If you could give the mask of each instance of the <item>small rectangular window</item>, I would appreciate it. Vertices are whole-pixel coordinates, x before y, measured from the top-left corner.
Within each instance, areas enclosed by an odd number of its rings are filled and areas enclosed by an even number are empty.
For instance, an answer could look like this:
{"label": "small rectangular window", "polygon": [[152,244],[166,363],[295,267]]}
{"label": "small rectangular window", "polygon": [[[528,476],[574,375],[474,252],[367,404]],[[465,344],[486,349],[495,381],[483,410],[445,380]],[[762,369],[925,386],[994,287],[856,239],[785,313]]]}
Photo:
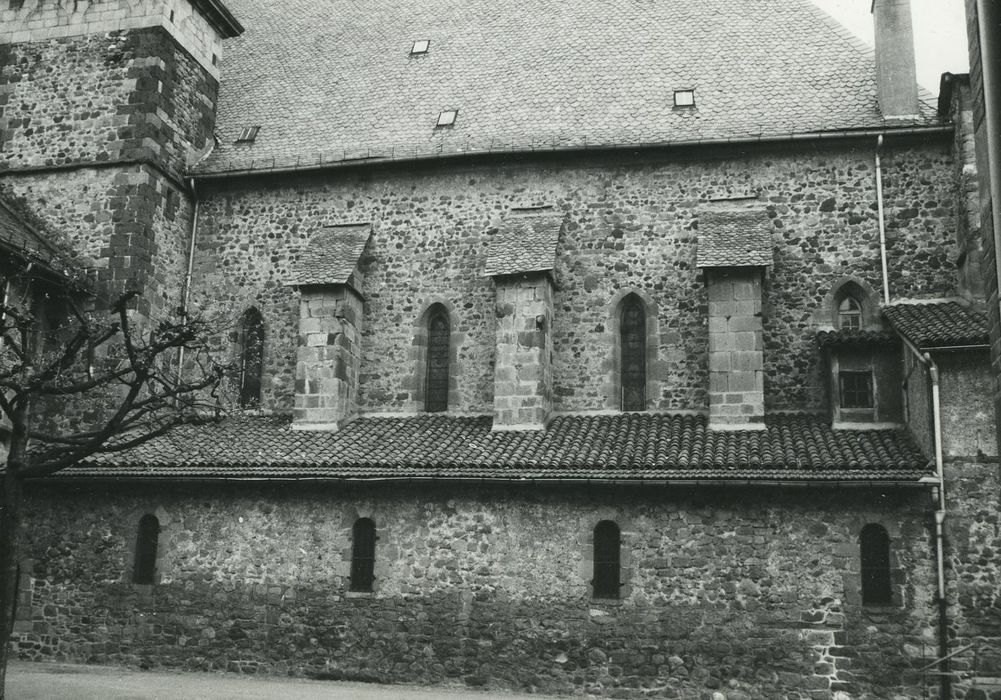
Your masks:
{"label": "small rectangular window", "polygon": [[250,143],[254,142],[261,126],[251,126],[249,127],[244,127],[241,132],[239,137],[236,140],[237,143]]}
{"label": "small rectangular window", "polygon": [[847,409],[873,409],[872,374],[867,371],[840,371],[839,379],[840,407]]}
{"label": "small rectangular window", "polygon": [[674,107],[694,107],[695,105],[694,90],[690,89],[685,89],[683,90],[676,90],[674,93]]}
{"label": "small rectangular window", "polygon": [[436,125],[437,127],[450,126],[454,125],[457,117],[457,110],[445,110],[440,113]]}
{"label": "small rectangular window", "polygon": [[429,52],[429,47],[430,41],[426,39],[415,41],[412,46],[411,54],[423,54]]}

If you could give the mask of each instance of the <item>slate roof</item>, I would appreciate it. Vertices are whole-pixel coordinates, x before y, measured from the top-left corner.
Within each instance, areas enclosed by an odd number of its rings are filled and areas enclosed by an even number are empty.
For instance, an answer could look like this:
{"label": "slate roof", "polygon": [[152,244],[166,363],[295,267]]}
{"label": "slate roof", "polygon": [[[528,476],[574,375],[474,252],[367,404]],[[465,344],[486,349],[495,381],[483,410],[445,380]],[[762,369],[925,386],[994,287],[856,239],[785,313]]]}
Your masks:
{"label": "slate roof", "polygon": [[867,346],[899,343],[897,336],[890,331],[868,330],[836,329],[838,330],[822,330],[817,333],[817,345],[822,348],[832,346]]}
{"label": "slate roof", "polygon": [[[782,137],[797,134],[938,123],[931,95],[922,90],[922,115],[915,123],[885,123],[877,106],[873,50],[807,0],[518,0],[420,0],[332,0],[226,0],[245,27],[243,35],[226,41],[218,107],[219,146],[197,168],[204,173],[292,167],[375,158],[408,159],[458,153],[699,142],[705,140]],[[694,88],[696,108],[673,108],[673,92]],[[244,126],[261,126],[254,144],[234,143]],[[455,125],[435,128],[440,111],[458,109]],[[430,39],[430,50],[424,55],[409,55],[414,40]]]}
{"label": "slate roof", "polygon": [[367,223],[332,226],[321,228],[314,232],[305,248],[299,253],[293,264],[287,285],[301,286],[319,284],[347,284],[356,267],[371,233],[371,225]]}
{"label": "slate roof", "polygon": [[882,312],[892,327],[903,336],[922,349],[963,345],[986,345],[988,341],[988,330],[986,314],[969,309],[954,301],[927,303],[904,303],[883,307]]}
{"label": "slate roof", "polygon": [[86,266],[76,259],[69,245],[62,241],[52,239],[52,233],[42,231],[29,224],[12,204],[0,197],[0,249],[10,255],[14,255],[40,267],[57,277],[79,279],[84,275]]}
{"label": "slate roof", "polygon": [[550,270],[554,269],[558,242],[564,216],[561,211],[544,210],[537,212],[516,213],[508,216],[493,234],[483,276],[493,276]]}
{"label": "slate roof", "polygon": [[724,212],[703,212],[699,218],[699,232],[697,256],[697,267],[771,266],[773,259],[771,235],[772,223],[765,211],[726,211]]}
{"label": "slate roof", "polygon": [[336,433],[291,430],[287,417],[239,417],[204,426],[187,426],[126,453],[95,456],[53,477],[289,479],[555,479],[632,480],[655,479],[861,481],[911,481],[931,473],[931,466],[905,430],[832,430],[828,421],[814,416],[784,415],[769,417],[766,431],[709,432],[705,416],[635,413],[613,415],[556,417],[544,431],[491,432],[491,417],[454,417],[424,414],[406,417],[357,419]]}

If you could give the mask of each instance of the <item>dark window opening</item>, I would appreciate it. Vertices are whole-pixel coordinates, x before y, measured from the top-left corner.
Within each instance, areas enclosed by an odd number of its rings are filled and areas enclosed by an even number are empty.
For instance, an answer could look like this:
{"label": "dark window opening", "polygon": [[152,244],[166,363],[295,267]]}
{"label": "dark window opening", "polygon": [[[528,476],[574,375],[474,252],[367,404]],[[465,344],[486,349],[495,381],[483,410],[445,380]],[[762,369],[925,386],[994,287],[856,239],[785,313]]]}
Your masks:
{"label": "dark window opening", "polygon": [[352,555],[350,581],[350,590],[357,592],[372,592],[374,577],[375,545],[376,538],[374,522],[368,518],[361,518],[355,522],[352,532]]}
{"label": "dark window opening", "polygon": [[145,514],[139,521],[136,543],[133,573],[133,583],[140,584],[150,584],[154,582],[160,526],[157,517],[151,514]]}
{"label": "dark window opening", "polygon": [[240,391],[239,400],[241,407],[254,407],[260,403],[261,395],[261,381],[263,365],[264,331],[263,320],[259,311],[252,307],[243,315],[242,330],[243,344],[241,358]]}
{"label": "dark window opening", "polygon": [[847,409],[873,409],[872,374],[867,371],[840,371],[839,376],[840,406]]}
{"label": "dark window opening", "polygon": [[861,531],[860,540],[862,599],[863,604],[884,605],[890,604],[892,600],[889,546],[889,537],[885,529],[877,524],[868,524]]}
{"label": "dark window opening", "polygon": [[634,296],[627,298],[622,308],[620,324],[620,335],[622,411],[643,411],[646,407],[646,316],[642,301]]}
{"label": "dark window opening", "polygon": [[446,411],[448,407],[450,336],[450,327],[448,319],[444,311],[438,310],[433,313],[428,322],[427,366],[425,406],[425,410],[429,412],[439,412]]}
{"label": "dark window opening", "polygon": [[620,549],[621,543],[619,526],[614,522],[605,520],[598,523],[594,530],[593,537],[593,578],[592,582],[594,598],[619,598],[620,592]]}
{"label": "dark window opening", "polygon": [[840,303],[838,309],[838,327],[845,330],[859,330],[862,326],[862,311],[861,306],[857,300],[851,296],[846,296]]}

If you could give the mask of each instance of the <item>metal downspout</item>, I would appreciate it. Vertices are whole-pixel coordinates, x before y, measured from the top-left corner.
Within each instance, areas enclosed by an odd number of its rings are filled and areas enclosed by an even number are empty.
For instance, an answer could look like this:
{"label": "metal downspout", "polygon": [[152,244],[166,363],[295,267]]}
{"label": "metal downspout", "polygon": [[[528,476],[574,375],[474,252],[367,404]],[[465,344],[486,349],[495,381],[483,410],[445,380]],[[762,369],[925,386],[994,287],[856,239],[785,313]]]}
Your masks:
{"label": "metal downspout", "polygon": [[945,572],[944,567],[944,525],[946,517],[946,508],[940,398],[939,369],[929,353],[924,353],[906,338],[902,338],[905,345],[927,369],[931,387],[931,399],[933,439],[933,448],[936,468],[937,494],[935,517],[935,536],[938,612],[940,692],[940,699],[945,700],[951,697],[951,678],[949,674],[948,641],[948,625]]}
{"label": "metal downspout", "polygon": [[[199,212],[199,200],[194,179],[190,177],[189,182],[193,200],[193,213],[189,241],[189,247],[186,271],[183,283],[181,298],[181,311],[182,321],[186,323],[189,317],[188,308],[194,259]],[[184,354],[185,348],[183,344],[178,348],[178,376],[180,377],[183,372]]]}
{"label": "metal downspout", "polygon": [[887,306],[890,302],[885,231],[881,161],[880,153],[883,145],[883,134],[879,134],[877,138],[875,154],[876,189],[881,262],[883,289],[883,304]]}

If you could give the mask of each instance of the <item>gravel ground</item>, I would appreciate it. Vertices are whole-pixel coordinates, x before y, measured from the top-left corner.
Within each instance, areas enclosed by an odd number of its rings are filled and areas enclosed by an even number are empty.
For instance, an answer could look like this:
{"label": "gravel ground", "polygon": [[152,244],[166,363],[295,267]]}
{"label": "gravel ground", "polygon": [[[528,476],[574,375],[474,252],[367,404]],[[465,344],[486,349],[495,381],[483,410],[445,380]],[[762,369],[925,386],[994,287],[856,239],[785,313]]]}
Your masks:
{"label": "gravel ground", "polygon": [[12,661],[9,665],[7,675],[7,699],[12,700],[196,700],[204,698],[214,700],[396,700],[457,700],[462,697],[477,700],[539,700],[547,696],[471,690],[466,688],[428,688],[333,681],[318,681],[266,676],[249,678],[232,674],[133,670],[114,667]]}

